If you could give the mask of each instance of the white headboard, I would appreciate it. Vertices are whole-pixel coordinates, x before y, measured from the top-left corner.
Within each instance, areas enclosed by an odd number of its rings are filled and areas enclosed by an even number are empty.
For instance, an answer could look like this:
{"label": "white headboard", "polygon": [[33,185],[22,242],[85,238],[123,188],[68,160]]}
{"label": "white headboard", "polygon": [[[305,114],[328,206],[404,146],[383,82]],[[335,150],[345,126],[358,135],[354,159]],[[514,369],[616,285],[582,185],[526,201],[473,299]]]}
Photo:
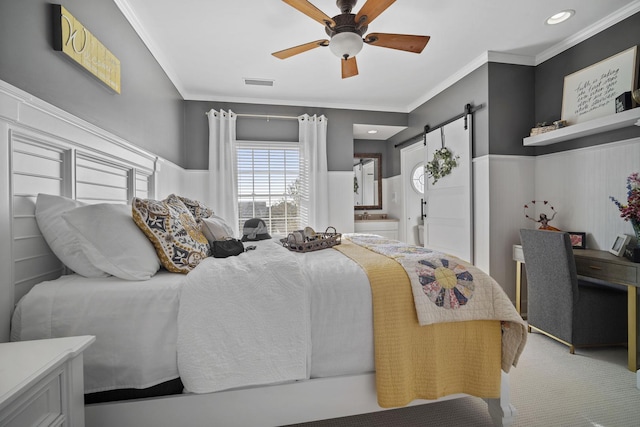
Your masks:
{"label": "white headboard", "polygon": [[95,153],[83,148],[78,148],[67,142],[38,136],[24,130],[11,129],[9,137],[11,176],[10,174],[12,248],[13,262],[14,301],[16,302],[38,282],[58,277],[63,273],[63,266],[48,247],[38,228],[35,217],[35,204],[37,193],[43,193],[65,196],[89,203],[109,202],[116,203],[127,203],[134,196],[146,198],[153,193],[154,172],[153,165],[134,164],[122,159],[115,159],[101,153]]}
{"label": "white headboard", "polygon": [[[0,187],[0,272],[0,342],[8,340],[11,314],[15,303],[37,283],[59,277],[65,268],[50,250],[40,232],[35,219],[35,201],[38,193],[61,195],[89,203],[111,202],[128,203],[133,196],[156,198],[158,163],[164,163],[164,170],[170,175],[183,170],[148,153],[113,135],[32,96],[0,80],[0,171],[3,183]],[[179,188],[168,188],[172,192]]]}

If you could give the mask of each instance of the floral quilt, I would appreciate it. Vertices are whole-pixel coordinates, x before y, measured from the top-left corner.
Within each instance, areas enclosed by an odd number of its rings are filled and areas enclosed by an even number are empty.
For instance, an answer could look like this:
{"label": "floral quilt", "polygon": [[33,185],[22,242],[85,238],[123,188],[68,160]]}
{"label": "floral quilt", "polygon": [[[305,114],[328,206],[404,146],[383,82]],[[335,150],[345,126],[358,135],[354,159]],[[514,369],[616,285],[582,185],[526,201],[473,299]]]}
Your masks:
{"label": "floral quilt", "polygon": [[374,235],[362,234],[348,234],[342,236],[354,243],[395,260],[402,266],[410,279],[418,320],[421,326],[438,323],[472,320],[498,320],[502,321],[503,344],[508,341],[515,345],[514,351],[516,361],[526,342],[526,325],[501,287],[495,280],[478,268],[454,256]]}

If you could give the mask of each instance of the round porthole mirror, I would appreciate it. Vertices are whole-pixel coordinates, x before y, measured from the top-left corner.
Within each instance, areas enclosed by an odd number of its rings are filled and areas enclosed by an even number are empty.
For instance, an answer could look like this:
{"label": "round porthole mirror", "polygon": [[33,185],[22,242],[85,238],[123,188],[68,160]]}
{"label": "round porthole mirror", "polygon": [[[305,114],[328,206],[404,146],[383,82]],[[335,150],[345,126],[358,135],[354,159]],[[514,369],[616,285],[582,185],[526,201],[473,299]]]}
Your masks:
{"label": "round porthole mirror", "polygon": [[424,168],[424,164],[420,163],[413,168],[410,176],[412,189],[413,188],[418,194],[422,195],[424,192],[424,185],[425,179]]}

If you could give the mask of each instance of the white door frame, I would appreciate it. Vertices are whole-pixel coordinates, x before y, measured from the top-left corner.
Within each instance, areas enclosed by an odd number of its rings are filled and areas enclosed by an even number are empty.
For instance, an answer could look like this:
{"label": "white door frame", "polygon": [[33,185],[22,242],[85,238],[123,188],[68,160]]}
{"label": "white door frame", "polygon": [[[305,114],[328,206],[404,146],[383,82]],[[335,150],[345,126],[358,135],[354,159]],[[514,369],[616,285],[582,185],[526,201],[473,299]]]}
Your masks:
{"label": "white door frame", "polygon": [[[408,158],[413,158],[409,155],[415,151],[416,151],[425,149],[423,140],[418,141],[401,149],[401,178],[402,182],[401,186],[402,196],[402,217],[399,226],[399,241],[408,242],[407,230],[408,226],[407,222],[409,215],[417,215],[409,212],[408,205],[409,197],[413,196],[415,192],[410,187],[411,174],[415,161],[408,162]],[[422,159],[425,155],[421,154],[417,157]]]}

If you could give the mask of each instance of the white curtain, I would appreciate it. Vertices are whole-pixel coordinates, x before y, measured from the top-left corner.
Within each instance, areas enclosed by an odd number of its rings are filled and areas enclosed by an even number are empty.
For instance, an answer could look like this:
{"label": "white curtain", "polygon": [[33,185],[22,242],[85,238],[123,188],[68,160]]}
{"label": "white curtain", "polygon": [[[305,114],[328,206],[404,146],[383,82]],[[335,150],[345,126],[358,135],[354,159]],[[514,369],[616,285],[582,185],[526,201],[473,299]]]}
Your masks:
{"label": "white curtain", "polygon": [[311,116],[306,114],[298,117],[299,125],[300,159],[301,193],[301,226],[309,225],[317,231],[324,231],[329,225],[329,197],[327,163],[326,145],[327,127],[327,118],[323,115],[319,117],[315,115]]}
{"label": "white curtain", "polygon": [[210,110],[207,114],[209,123],[209,205],[217,215],[223,218],[234,230],[234,236],[239,236],[238,214],[236,134],[236,114],[232,112]]}

